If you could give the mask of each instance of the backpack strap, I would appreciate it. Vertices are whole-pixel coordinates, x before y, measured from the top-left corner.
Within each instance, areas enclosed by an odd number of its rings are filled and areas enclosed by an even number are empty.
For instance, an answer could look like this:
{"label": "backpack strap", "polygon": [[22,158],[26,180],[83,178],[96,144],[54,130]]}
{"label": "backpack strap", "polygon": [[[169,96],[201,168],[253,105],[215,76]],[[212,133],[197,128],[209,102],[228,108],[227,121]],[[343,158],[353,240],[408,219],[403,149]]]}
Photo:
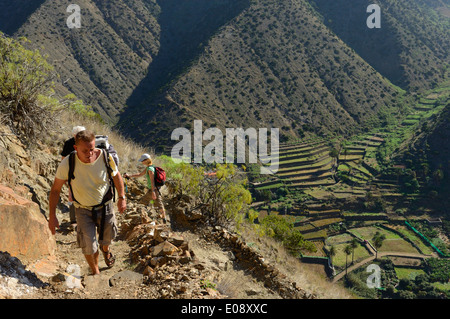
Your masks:
{"label": "backpack strap", "polygon": [[67,180],[69,188],[72,195],[72,199],[76,202],[81,205],[76,199],[74,195],[74,193],[72,189],[71,182],[72,179],[75,179],[74,173],[75,163],[76,157],[75,159],[76,153],[76,151],[72,151],[69,155],[69,163],[68,182]]}
{"label": "backpack strap", "polygon": [[103,157],[107,170],[110,187],[108,191],[112,193],[112,198],[114,203],[115,201],[115,197],[114,182],[112,176],[113,171],[109,162],[110,158],[109,152],[105,149],[102,149]]}
{"label": "backpack strap", "polygon": [[[155,180],[156,172],[156,167],[154,165],[150,165],[149,167],[153,167],[154,169],[153,175],[153,179],[152,183],[153,187],[157,189],[158,193],[161,195],[159,188],[156,184]],[[146,172],[149,176],[150,178],[149,171],[149,170],[148,167]]]}
{"label": "backpack strap", "polygon": [[104,227],[105,223],[106,207],[106,203],[112,199],[115,203],[115,190],[114,181],[112,177],[112,173],[113,171],[110,164],[110,156],[108,150],[102,148],[103,157],[107,170],[109,182],[110,186],[101,203],[97,205],[92,208],[92,213],[93,219],[95,215],[94,223],[97,217],[96,210],[97,207],[101,207],[102,211],[99,233],[99,240],[103,240]]}

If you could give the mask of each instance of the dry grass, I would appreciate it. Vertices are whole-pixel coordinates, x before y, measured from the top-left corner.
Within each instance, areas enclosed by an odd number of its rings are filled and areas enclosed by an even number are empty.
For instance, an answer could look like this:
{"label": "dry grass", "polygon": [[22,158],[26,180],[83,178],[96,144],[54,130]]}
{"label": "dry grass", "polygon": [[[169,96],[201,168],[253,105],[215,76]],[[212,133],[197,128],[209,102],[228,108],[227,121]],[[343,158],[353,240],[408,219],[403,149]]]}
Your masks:
{"label": "dry grass", "polygon": [[276,265],[280,272],[284,273],[287,277],[296,282],[299,287],[310,293],[314,293],[319,299],[351,299],[355,297],[347,290],[339,284],[334,284],[327,278],[322,265],[306,264],[301,262],[290,254],[280,243],[269,237],[261,237],[254,232],[251,227],[243,227],[241,233],[246,242],[249,243],[269,260],[272,264]]}
{"label": "dry grass", "polygon": [[239,277],[235,275],[235,273],[228,272],[217,285],[217,290],[222,294],[226,296],[231,299],[234,299],[239,297],[240,291],[242,283],[242,278]]}
{"label": "dry grass", "polygon": [[119,165],[119,169],[122,173],[126,172],[135,173],[140,170],[142,170],[142,166],[140,166],[138,160],[143,153],[149,153],[154,159],[154,153],[152,149],[146,149],[142,146],[124,137],[119,133],[115,131],[110,127],[104,124],[99,123],[94,120],[89,120],[83,119],[71,112],[66,112],[61,116],[60,120],[61,130],[60,128],[59,138],[61,142],[71,137],[72,127],[80,125],[86,127],[86,129],[93,131],[97,135],[107,135],[109,142],[113,145],[119,156],[120,161]]}

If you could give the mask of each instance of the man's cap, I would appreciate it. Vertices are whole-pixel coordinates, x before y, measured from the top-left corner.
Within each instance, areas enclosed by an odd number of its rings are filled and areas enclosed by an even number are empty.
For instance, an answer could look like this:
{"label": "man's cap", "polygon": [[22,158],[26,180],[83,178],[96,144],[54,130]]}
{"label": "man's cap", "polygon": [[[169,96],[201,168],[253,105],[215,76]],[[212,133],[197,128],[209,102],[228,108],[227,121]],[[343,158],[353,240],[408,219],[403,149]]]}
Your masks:
{"label": "man's cap", "polygon": [[149,154],[145,153],[145,155],[144,153],[138,161],[141,162],[142,162],[148,159],[151,159],[151,156]]}
{"label": "man's cap", "polygon": [[72,135],[75,135],[82,131],[86,130],[86,128],[82,126],[75,126],[74,128],[73,126]]}

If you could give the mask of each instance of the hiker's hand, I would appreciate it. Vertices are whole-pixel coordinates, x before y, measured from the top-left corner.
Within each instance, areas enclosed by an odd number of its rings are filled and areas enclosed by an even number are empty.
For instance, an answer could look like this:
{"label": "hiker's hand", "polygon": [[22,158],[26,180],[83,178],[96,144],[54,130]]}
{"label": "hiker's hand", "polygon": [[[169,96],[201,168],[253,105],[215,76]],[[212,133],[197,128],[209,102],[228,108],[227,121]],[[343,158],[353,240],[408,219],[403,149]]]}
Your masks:
{"label": "hiker's hand", "polygon": [[58,219],[54,216],[50,215],[48,224],[49,226],[50,232],[51,230],[52,235],[55,235],[56,231],[55,228],[59,228],[59,223]]}
{"label": "hiker's hand", "polygon": [[126,209],[126,200],[123,198],[119,198],[117,206],[118,206],[118,209],[120,213],[123,213]]}
{"label": "hiker's hand", "polygon": [[123,174],[124,178],[129,179],[130,179],[130,176],[126,173]]}
{"label": "hiker's hand", "polygon": [[156,195],[156,191],[153,190],[152,193],[152,199],[155,200],[156,200],[157,196]]}

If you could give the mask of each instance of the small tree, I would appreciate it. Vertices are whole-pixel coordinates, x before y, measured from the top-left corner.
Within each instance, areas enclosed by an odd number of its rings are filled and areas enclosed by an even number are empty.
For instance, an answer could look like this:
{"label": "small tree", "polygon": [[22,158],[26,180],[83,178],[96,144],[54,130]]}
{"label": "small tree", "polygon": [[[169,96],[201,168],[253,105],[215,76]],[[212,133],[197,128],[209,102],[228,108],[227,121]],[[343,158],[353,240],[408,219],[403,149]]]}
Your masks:
{"label": "small tree", "polygon": [[328,250],[327,254],[331,261],[332,263],[332,259],[336,254],[336,250],[335,246],[330,246],[330,248]]}
{"label": "small tree", "polygon": [[247,180],[238,172],[236,167],[232,164],[216,164],[216,177],[212,179],[205,178],[201,180],[199,198],[205,205],[205,213],[214,224],[223,226],[228,222],[236,218],[238,214],[246,211],[252,200],[251,194],[246,188]]}
{"label": "small tree", "polygon": [[51,109],[44,104],[39,102],[39,95],[49,95],[52,85],[50,74],[54,68],[46,62],[46,58],[42,56],[38,50],[30,51],[23,46],[28,42],[24,37],[17,40],[7,37],[0,31],[0,113],[2,113],[2,121],[9,126],[14,133],[22,137],[23,142],[30,142],[35,138],[38,132],[45,132],[51,119]]}
{"label": "small tree", "polygon": [[384,240],[386,239],[385,235],[377,231],[373,237],[372,239],[374,246],[376,249],[376,255],[375,259],[377,259],[377,256],[379,248],[381,248],[382,245]]}
{"label": "small tree", "polygon": [[354,262],[354,251],[358,246],[358,240],[355,238],[353,238],[350,243],[350,245],[352,249],[352,265]]}
{"label": "small tree", "polygon": [[345,245],[344,251],[346,255],[346,276],[347,278],[348,270],[348,263],[347,261],[348,257],[352,252],[352,247],[351,245],[347,245],[346,247]]}

